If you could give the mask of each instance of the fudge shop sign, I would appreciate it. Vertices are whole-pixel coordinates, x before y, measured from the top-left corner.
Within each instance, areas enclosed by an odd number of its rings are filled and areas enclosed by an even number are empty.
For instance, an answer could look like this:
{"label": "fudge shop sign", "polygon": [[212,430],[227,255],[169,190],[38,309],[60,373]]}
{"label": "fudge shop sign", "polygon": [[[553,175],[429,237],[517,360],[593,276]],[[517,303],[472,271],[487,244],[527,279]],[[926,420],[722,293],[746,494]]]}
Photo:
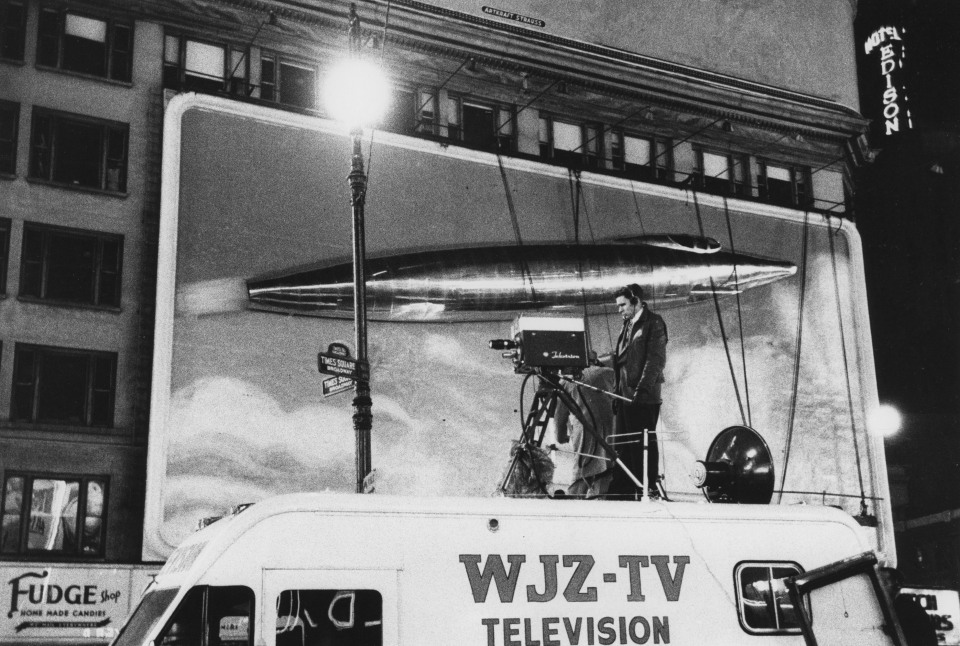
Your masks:
{"label": "fudge shop sign", "polygon": [[2,619],[0,623],[0,642],[5,643],[49,641],[79,641],[104,642],[113,638],[150,580],[150,576],[145,571],[119,567],[72,567],[55,564],[33,564],[16,567],[0,567],[2,586]]}
{"label": "fudge shop sign", "polygon": [[[479,642],[491,646],[587,646],[621,644],[671,644],[671,618],[669,612],[659,613],[681,599],[685,571],[691,560],[688,555],[619,555],[615,567],[603,568],[598,566],[593,556],[586,554],[546,554],[531,558],[521,554],[460,554],[459,560],[463,567],[464,582],[473,603],[486,609],[475,628]],[[658,610],[651,612],[651,601]]]}

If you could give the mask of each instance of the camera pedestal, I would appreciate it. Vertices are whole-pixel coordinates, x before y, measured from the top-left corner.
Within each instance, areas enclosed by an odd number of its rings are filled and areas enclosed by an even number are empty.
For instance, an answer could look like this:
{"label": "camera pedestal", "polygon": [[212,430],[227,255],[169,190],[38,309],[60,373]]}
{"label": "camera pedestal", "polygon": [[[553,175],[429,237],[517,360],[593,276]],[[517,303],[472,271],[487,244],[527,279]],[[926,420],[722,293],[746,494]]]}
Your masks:
{"label": "camera pedestal", "polygon": [[[577,404],[563,388],[562,381],[567,381],[599,391],[611,397],[628,401],[625,397],[604,391],[561,374],[540,369],[536,369],[531,372],[539,378],[539,385],[529,412],[524,421],[518,448],[498,489],[502,494],[506,494],[506,486],[523,455],[530,452],[523,447],[534,446],[538,448],[542,445],[547,426],[555,414],[558,400],[562,400],[587,431],[591,433],[610,458],[634,483],[641,491],[642,500],[646,499],[646,487],[621,460],[617,452],[594,426],[588,422]],[[541,482],[541,491],[546,492]]]}

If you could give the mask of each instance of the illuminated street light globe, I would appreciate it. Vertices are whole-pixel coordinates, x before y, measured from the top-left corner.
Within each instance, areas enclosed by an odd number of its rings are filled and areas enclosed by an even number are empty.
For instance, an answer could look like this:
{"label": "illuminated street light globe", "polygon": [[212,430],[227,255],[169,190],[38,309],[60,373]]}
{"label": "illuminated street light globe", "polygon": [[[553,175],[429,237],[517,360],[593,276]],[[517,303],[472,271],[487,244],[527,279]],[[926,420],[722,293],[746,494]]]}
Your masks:
{"label": "illuminated street light globe", "polygon": [[331,117],[353,129],[374,126],[383,118],[389,106],[390,98],[390,85],[386,76],[378,65],[363,59],[350,58],[342,61],[331,69],[324,85],[324,102]]}
{"label": "illuminated street light globe", "polygon": [[868,427],[870,431],[883,437],[890,437],[896,434],[901,429],[902,423],[902,418],[900,412],[894,407],[888,404],[884,404],[877,407],[870,415],[868,419]]}

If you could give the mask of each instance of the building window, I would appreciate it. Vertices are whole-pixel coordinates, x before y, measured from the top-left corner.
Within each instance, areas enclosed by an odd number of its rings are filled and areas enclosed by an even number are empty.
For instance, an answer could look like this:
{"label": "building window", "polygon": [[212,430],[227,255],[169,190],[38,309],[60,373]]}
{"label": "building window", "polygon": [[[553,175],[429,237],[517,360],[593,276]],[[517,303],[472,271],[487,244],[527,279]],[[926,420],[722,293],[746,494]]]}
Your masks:
{"label": "building window", "polygon": [[450,95],[447,100],[448,137],[469,147],[492,151],[509,152],[513,147],[513,122],[511,109]]}
{"label": "building window", "polygon": [[809,206],[812,200],[810,172],[809,168],[760,162],[757,178],[761,199],[777,204],[787,206]]}
{"label": "building window", "polygon": [[252,95],[253,86],[248,83],[249,75],[249,57],[247,49],[230,48],[228,64],[229,68],[227,72],[228,86],[228,92],[233,95],[246,96]]}
{"label": "building window", "polygon": [[549,117],[541,117],[539,129],[540,157],[573,168],[599,168],[601,157],[601,143],[602,127],[594,124],[579,124],[556,120]]}
{"label": "building window", "polygon": [[188,87],[193,90],[206,86],[213,90],[224,90],[225,83],[226,47],[195,41],[186,40],[184,44],[184,72]]}
{"label": "building window", "polygon": [[[369,589],[298,589],[281,591],[276,600],[277,617],[276,646],[299,646],[303,644],[322,643],[332,646],[348,646],[354,644],[364,644],[368,646],[380,646],[383,642],[383,601],[380,591]],[[312,620],[305,621],[306,616]]]}
{"label": "building window", "polygon": [[439,129],[438,100],[436,91],[420,89],[415,95],[414,110],[414,128],[417,134],[434,135],[439,135]]}
{"label": "building window", "polygon": [[51,8],[41,8],[38,22],[37,64],[126,82],[131,80],[133,38],[131,24],[104,20]]}
{"label": "building window", "polygon": [[750,177],[748,156],[740,154],[712,152],[696,148],[696,164],[695,173],[696,183],[707,191],[723,195],[745,196],[751,194],[748,179]]}
{"label": "building window", "polygon": [[672,167],[672,149],[669,140],[652,137],[645,137],[617,132],[613,132],[611,139],[611,164],[614,169],[622,172],[631,179],[648,180],[657,179],[664,180],[668,179],[668,174]]}
{"label": "building window", "polygon": [[416,109],[414,92],[405,90],[396,90],[392,98],[389,109],[380,126],[384,131],[408,135],[414,133],[415,117]]}
{"label": "building window", "polygon": [[0,100],[0,174],[15,174],[16,168],[17,137],[19,120],[19,104]]}
{"label": "building window", "polygon": [[260,95],[261,99],[272,102],[277,101],[277,73],[275,59],[272,57],[261,57]]}
{"label": "building window", "polygon": [[6,287],[7,271],[9,256],[9,249],[11,221],[6,218],[0,218],[0,295],[6,294]]}
{"label": "building window", "polygon": [[28,223],[24,225],[19,296],[66,303],[110,307],[120,307],[120,295],[123,240],[122,236],[43,226]]}
{"label": "building window", "polygon": [[26,19],[26,6],[22,0],[0,0],[0,58],[9,60],[24,61],[24,50]]}
{"label": "building window", "polygon": [[18,343],[15,348],[14,371],[10,419],[17,422],[47,423],[109,428],[113,426],[117,357],[116,353],[79,350],[23,344]]}
{"label": "building window", "polygon": [[5,555],[98,556],[103,554],[104,544],[107,479],[102,477],[78,476],[53,476],[41,474],[9,474],[5,475],[3,491],[2,534],[0,541],[0,553]]}
{"label": "building window", "polygon": [[311,109],[317,109],[317,73],[316,66],[306,63],[290,61],[275,55],[264,54],[261,58],[261,99],[289,106]]}
{"label": "building window", "polygon": [[[442,135],[438,109],[438,94],[435,90],[422,88],[415,90],[399,90],[395,91],[391,101],[391,105],[380,126],[382,130],[409,135],[421,135],[429,137]],[[454,133],[458,133],[458,117],[451,115],[450,122],[457,121],[451,124]],[[459,135],[450,134],[454,138],[458,139]]]}
{"label": "building window", "polygon": [[55,112],[35,107],[33,114],[31,145],[30,177],[64,185],[91,188],[117,192],[126,192],[127,148],[128,125],[119,123],[102,121],[78,115]]}
{"label": "building window", "polygon": [[785,582],[786,578],[802,573],[802,568],[794,563],[753,563],[740,563],[736,568],[735,575],[739,617],[742,628],[748,633],[765,635],[782,634],[799,634],[801,630],[797,613],[789,597]]}
{"label": "building window", "polygon": [[211,93],[229,92],[236,95],[247,96],[251,93],[253,88],[249,85],[249,57],[247,48],[240,48],[189,39],[167,34],[164,41],[163,86],[167,88],[178,90]]}

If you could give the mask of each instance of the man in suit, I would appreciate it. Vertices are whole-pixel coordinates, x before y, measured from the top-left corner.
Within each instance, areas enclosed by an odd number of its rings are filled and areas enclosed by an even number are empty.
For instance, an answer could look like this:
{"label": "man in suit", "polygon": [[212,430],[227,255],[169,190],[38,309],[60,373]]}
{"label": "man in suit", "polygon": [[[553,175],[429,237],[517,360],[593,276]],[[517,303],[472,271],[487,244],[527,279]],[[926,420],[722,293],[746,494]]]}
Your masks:
{"label": "man in suit", "polygon": [[[616,303],[624,324],[610,362],[615,372],[616,392],[632,401],[615,400],[616,418],[614,444],[625,464],[642,483],[643,477],[643,429],[649,430],[647,462],[648,485],[653,492],[657,490],[659,455],[656,431],[661,403],[661,388],[666,360],[667,328],[662,318],[651,310],[643,300],[643,290],[638,284],[630,284],[619,289],[615,294]],[[616,498],[636,495],[639,489],[621,469],[616,469],[608,492]],[[629,434],[621,439],[615,436]]]}

